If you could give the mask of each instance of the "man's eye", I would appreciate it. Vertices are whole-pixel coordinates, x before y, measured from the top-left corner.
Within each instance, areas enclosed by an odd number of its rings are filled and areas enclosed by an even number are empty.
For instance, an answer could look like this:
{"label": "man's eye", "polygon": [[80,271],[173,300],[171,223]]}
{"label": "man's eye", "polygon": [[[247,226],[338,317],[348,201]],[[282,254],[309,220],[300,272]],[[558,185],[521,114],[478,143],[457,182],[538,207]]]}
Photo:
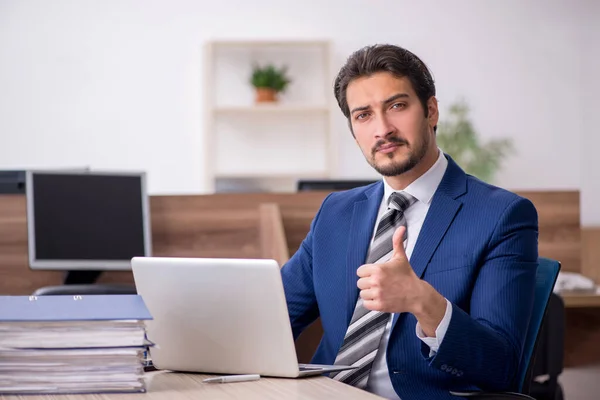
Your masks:
{"label": "man's eye", "polygon": [[361,113],[357,115],[356,114],[356,119],[362,119],[368,116],[368,114],[366,113]]}
{"label": "man's eye", "polygon": [[397,108],[395,109],[404,108],[405,104],[403,103],[396,103],[392,105],[392,108]]}

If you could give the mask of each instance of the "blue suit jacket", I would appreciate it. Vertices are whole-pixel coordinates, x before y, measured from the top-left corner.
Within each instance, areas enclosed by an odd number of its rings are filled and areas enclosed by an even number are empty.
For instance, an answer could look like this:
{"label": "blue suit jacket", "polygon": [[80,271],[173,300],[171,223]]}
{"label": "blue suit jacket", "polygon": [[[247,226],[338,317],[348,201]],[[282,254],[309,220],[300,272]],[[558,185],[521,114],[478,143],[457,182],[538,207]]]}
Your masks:
{"label": "blue suit jacket", "polygon": [[[463,172],[447,154],[449,163],[444,176],[434,196],[410,260],[411,265],[417,275],[429,283],[452,303],[453,313],[446,335],[437,353],[429,358],[429,349],[415,334],[416,318],[410,313],[395,314],[386,356],[391,380],[396,393],[404,400],[453,398],[447,390],[514,390],[516,374],[532,308],[538,255],[538,226],[536,209],[530,201],[505,190],[487,184]],[[356,271],[365,261],[383,193],[383,182],[378,182],[365,187],[330,194],[323,202],[311,225],[309,232],[298,250],[281,269],[294,337],[298,336],[306,326],[320,316],[324,334],[312,362],[322,364],[332,364],[341,345],[359,295]]]}

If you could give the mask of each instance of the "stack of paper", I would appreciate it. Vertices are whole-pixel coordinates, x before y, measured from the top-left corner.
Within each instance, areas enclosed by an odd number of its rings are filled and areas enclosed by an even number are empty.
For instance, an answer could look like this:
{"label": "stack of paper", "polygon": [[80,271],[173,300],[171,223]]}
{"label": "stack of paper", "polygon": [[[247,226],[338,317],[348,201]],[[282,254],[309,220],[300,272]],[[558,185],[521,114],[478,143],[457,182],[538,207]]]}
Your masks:
{"label": "stack of paper", "polygon": [[145,323],[151,317],[140,295],[122,295],[97,296],[60,296],[28,297],[14,296],[0,297],[0,393],[90,393],[113,392],[145,392],[143,357],[147,345]]}

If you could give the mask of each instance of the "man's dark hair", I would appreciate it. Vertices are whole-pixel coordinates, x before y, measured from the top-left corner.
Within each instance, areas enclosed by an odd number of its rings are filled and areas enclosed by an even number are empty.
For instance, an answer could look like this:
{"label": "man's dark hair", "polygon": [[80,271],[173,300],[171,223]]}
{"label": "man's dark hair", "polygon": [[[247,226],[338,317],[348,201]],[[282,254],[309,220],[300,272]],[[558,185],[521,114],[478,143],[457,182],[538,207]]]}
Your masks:
{"label": "man's dark hair", "polygon": [[350,121],[350,110],[347,102],[346,91],[350,82],[357,78],[369,76],[378,72],[388,72],[398,77],[406,77],[411,83],[424,109],[425,117],[428,116],[427,100],[436,94],[434,81],[425,63],[411,52],[398,46],[386,44],[378,44],[364,47],[350,55],[346,63],[340,70],[334,84],[334,93],[340,109],[349,121],[350,129],[352,129]]}

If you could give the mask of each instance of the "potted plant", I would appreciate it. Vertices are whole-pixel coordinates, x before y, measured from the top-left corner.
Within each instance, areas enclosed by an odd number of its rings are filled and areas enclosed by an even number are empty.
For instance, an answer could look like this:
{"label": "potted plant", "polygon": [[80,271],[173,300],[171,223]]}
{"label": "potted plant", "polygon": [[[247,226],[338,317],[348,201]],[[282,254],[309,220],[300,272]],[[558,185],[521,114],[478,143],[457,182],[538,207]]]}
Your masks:
{"label": "potted plant", "polygon": [[468,115],[470,110],[465,100],[459,100],[450,106],[449,110],[450,118],[446,121],[439,121],[436,137],[438,145],[458,163],[467,173],[477,177],[482,180],[491,183],[505,158],[515,152],[512,140],[507,138],[491,140],[483,144]]}
{"label": "potted plant", "polygon": [[262,67],[256,64],[253,67],[251,78],[251,83],[254,87],[256,91],[256,102],[273,102],[277,101],[277,95],[285,90],[291,81],[287,75],[287,67],[276,68],[275,66],[270,64]]}

